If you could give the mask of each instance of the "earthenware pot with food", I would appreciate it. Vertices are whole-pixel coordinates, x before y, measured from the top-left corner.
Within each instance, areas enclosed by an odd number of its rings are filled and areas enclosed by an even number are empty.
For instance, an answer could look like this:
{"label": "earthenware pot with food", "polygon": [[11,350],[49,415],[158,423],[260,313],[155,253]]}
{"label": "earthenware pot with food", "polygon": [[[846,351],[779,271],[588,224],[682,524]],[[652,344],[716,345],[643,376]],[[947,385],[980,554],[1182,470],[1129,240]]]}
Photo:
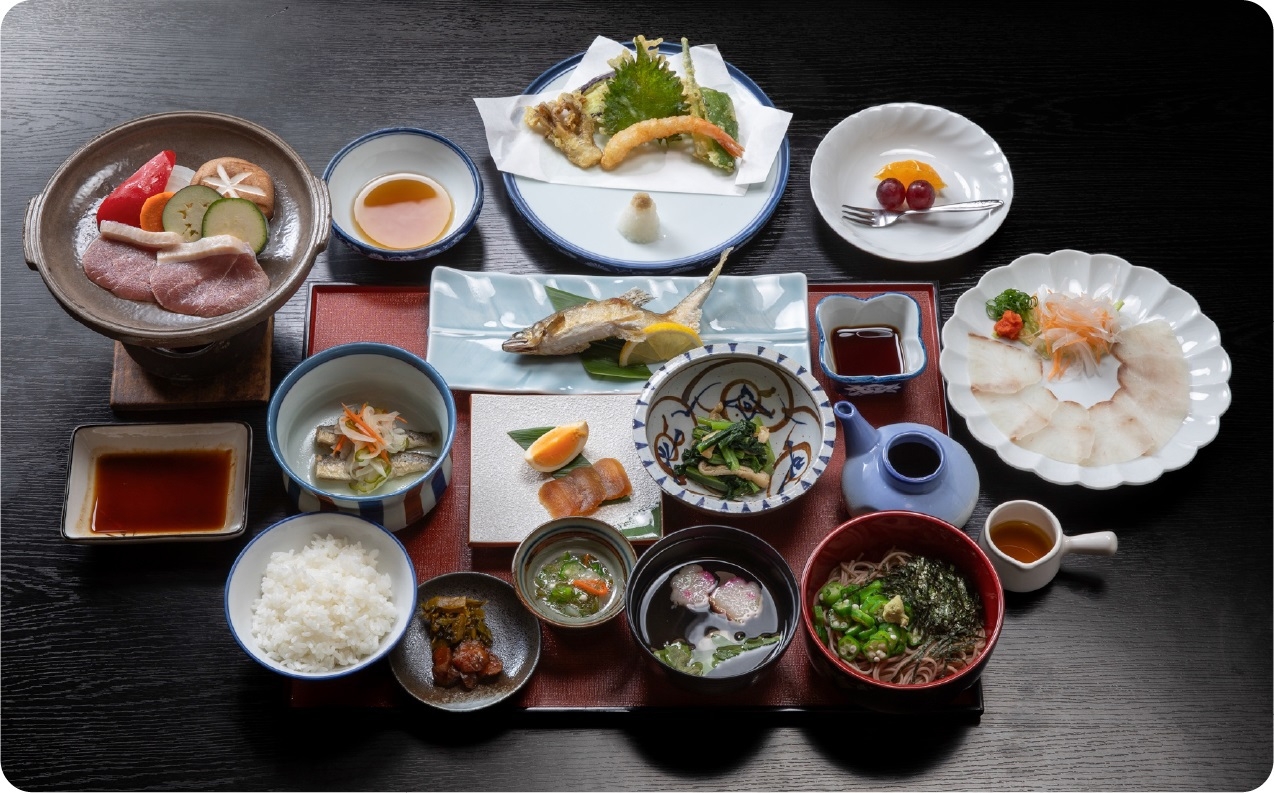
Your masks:
{"label": "earthenware pot with food", "polygon": [[979,477],[975,464],[965,448],[945,434],[927,425],[907,421],[874,428],[850,401],[840,401],[833,406],[845,444],[845,458],[841,479],[842,493],[851,516],[856,517],[877,511],[900,510],[921,512],[961,528],[971,516],[979,491]]}

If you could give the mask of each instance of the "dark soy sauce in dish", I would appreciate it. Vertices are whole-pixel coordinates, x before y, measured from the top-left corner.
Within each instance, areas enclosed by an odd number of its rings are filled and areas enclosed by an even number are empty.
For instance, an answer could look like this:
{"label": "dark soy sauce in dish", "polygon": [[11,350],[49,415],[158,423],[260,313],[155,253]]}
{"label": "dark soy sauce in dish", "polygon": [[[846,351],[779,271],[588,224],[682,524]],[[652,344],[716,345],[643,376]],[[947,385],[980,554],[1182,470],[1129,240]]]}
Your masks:
{"label": "dark soy sauce in dish", "polygon": [[835,328],[831,335],[832,369],[841,376],[880,376],[901,374],[904,368],[900,333],[895,327],[878,325],[874,326],[846,326]]}
{"label": "dark soy sauce in dish", "polygon": [[[765,661],[779,645],[787,627],[768,588],[763,581],[737,565],[712,559],[680,564],[662,573],[651,588],[638,614],[639,641],[643,641],[666,665],[674,666],[659,654],[669,644],[681,642],[696,648],[694,658],[705,665],[703,677],[731,677],[747,673]],[[699,565],[704,572],[714,574],[720,583],[731,577],[738,577],[759,587],[761,607],[757,615],[740,622],[733,621],[714,611],[709,604],[685,605],[674,600],[672,578],[691,564]],[[727,642],[741,644],[748,640],[756,641],[763,638],[773,642],[742,652],[725,660],[710,661],[715,644]],[[714,644],[713,634],[719,637]]]}
{"label": "dark soy sauce in dish", "polygon": [[232,467],[232,452],[228,449],[207,450],[123,452],[102,454],[95,460],[91,532],[98,533],[208,532],[223,529],[226,519]]}
{"label": "dark soy sauce in dish", "polygon": [[1004,553],[1014,559],[1025,564],[1029,564],[1042,558],[1050,552],[1054,544],[1047,530],[1027,521],[1011,520],[991,526],[990,537],[993,544]]}

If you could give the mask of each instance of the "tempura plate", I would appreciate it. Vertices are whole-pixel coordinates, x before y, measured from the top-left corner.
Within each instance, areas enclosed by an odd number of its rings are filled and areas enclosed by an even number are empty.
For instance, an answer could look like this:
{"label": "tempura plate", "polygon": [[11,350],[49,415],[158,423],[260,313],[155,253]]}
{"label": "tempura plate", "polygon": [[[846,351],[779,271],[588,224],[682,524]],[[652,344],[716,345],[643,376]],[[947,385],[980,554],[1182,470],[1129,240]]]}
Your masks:
{"label": "tempura plate", "polygon": [[[940,365],[951,405],[965,418],[974,437],[994,450],[1012,467],[1035,473],[1047,481],[1059,484],[1077,484],[1094,489],[1108,489],[1127,484],[1144,484],[1158,479],[1164,472],[1179,469],[1192,460],[1199,448],[1212,441],[1218,432],[1220,417],[1229,408],[1231,359],[1221,346],[1219,328],[1204,314],[1193,297],[1150,268],[1135,266],[1118,256],[1061,250],[1049,254],[1029,253],[1002,267],[992,269],[958,299],[951,319],[943,326]],[[1160,318],[1171,326],[1183,348],[1190,375],[1190,412],[1177,433],[1154,453],[1123,463],[1093,467],[1057,461],[1014,444],[992,421],[972,392],[968,368],[968,333],[990,336],[993,323],[986,314],[985,303],[1010,287],[1035,295],[1044,290],[1109,296],[1113,300],[1123,300],[1119,322],[1125,327]],[[1108,398],[1116,386],[1113,366],[1095,377],[1077,377],[1061,383],[1044,383],[1061,399],[1070,399],[1086,406]]]}

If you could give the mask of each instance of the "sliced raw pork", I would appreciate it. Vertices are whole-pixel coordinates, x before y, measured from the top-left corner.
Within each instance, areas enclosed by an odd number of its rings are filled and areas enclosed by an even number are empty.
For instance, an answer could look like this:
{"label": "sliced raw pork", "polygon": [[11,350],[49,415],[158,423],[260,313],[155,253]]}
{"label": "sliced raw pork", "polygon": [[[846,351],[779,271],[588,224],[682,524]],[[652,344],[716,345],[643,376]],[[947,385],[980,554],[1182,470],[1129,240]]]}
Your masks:
{"label": "sliced raw pork", "polygon": [[203,317],[218,316],[248,307],[265,295],[269,288],[269,277],[261,267],[248,243],[228,235],[219,235],[161,251],[158,255],[158,266],[152,271],[151,286],[155,300],[161,307],[174,312]]}
{"label": "sliced raw pork", "polygon": [[84,273],[91,281],[121,298],[131,300],[155,302],[151,284],[151,275],[156,265],[156,255],[154,251],[137,247],[129,243],[98,237],[87,246],[81,260]]}

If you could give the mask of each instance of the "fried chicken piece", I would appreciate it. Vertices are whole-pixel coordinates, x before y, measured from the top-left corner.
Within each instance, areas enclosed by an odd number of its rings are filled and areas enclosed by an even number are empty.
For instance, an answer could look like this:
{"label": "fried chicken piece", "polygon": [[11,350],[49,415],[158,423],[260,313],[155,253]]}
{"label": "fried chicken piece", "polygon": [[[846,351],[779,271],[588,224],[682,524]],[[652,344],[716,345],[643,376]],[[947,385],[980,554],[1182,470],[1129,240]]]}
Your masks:
{"label": "fried chicken piece", "polygon": [[557,100],[527,107],[524,112],[524,122],[533,130],[552,142],[576,166],[586,169],[595,166],[602,159],[602,151],[594,141],[596,124],[592,116],[583,109],[581,94],[569,92],[561,94]]}
{"label": "fried chicken piece", "polygon": [[435,685],[444,686],[450,686],[461,681],[461,675],[454,667],[452,663],[452,653],[450,647],[444,644],[434,647],[432,652],[433,662],[433,677]]}
{"label": "fried chicken piece", "polygon": [[471,639],[460,642],[452,653],[452,665],[461,673],[467,675],[476,675],[484,669],[488,660],[488,650],[481,642]]}

